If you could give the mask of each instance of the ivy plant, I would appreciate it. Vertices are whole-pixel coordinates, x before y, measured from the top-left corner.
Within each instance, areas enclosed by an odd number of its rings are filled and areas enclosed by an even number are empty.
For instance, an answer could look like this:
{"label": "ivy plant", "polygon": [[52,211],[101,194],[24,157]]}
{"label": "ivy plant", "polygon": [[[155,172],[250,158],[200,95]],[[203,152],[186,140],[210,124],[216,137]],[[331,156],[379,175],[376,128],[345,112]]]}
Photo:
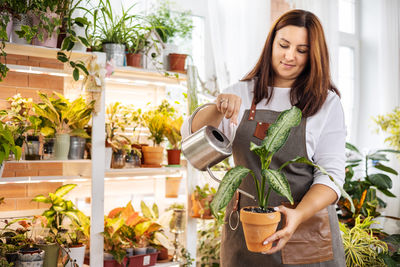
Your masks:
{"label": "ivy plant", "polygon": [[[261,180],[257,179],[254,171],[242,166],[237,166],[228,171],[223,178],[211,204],[212,213],[217,217],[218,212],[226,207],[243,180],[248,174],[253,178],[257,193],[258,205],[261,210],[266,211],[268,206],[268,200],[272,189],[278,194],[285,197],[293,204],[293,200],[289,183],[285,175],[281,170],[288,165],[294,163],[301,163],[311,165],[326,175],[340,188],[342,195],[351,200],[349,196],[335,180],[320,166],[315,164],[303,157],[297,157],[294,159],[286,162],[280,166],[276,171],[269,168],[273,156],[286,142],[289,136],[291,128],[298,126],[301,120],[302,114],[301,110],[294,106],[292,108],[284,111],[280,114],[274,123],[270,125],[266,136],[259,147],[251,141],[249,149],[259,156],[261,163]],[[269,186],[265,195],[265,190],[267,182]],[[351,209],[354,210],[353,202],[351,202]]]}

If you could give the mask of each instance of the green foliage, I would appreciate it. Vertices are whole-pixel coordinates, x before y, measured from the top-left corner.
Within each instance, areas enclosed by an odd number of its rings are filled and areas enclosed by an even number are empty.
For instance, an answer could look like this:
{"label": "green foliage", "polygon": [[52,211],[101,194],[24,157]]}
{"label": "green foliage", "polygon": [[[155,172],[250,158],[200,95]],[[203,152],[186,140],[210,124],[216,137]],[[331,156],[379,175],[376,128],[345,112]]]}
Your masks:
{"label": "green foliage", "polygon": [[89,137],[86,132],[82,131],[82,126],[84,126],[89,122],[94,106],[94,100],[88,103],[81,97],[78,98],[71,102],[62,95],[57,93],[54,94],[59,98],[50,97],[43,93],[38,92],[39,96],[43,102],[38,104],[33,104],[33,107],[36,114],[46,119],[51,123],[51,127],[45,127],[41,129],[41,133],[46,136],[53,132],[60,133],[69,133],[72,135],[80,136],[85,138]]}
{"label": "green foliage", "polygon": [[[387,155],[387,153],[400,153],[398,150],[383,149],[377,150],[371,153],[363,155],[354,145],[347,143],[346,144],[347,151],[350,156],[346,162],[346,171],[345,182],[343,186],[344,190],[350,195],[350,199],[341,198],[338,203],[341,213],[338,218],[343,222],[349,225],[354,225],[354,218],[360,215],[363,218],[370,216],[375,217],[381,216],[377,210],[379,207],[383,208],[387,205],[381,198],[377,197],[377,190],[389,197],[396,197],[393,193],[389,191],[392,187],[392,181],[389,175],[398,175],[397,171],[386,165],[385,162],[389,162]],[[350,206],[353,203],[355,207],[355,212],[352,212]],[[364,175],[354,175],[361,169]]]}
{"label": "green foliage", "polygon": [[175,119],[171,117],[167,119],[165,127],[165,135],[167,138],[172,147],[172,149],[179,149],[182,138],[180,131],[181,128],[183,123],[183,117],[181,116]]}
{"label": "green foliage", "polygon": [[8,159],[10,151],[14,153],[16,159],[19,160],[21,155],[21,147],[15,145],[13,137],[13,134],[7,125],[3,124],[0,120],[0,166],[1,166],[4,160]]}
{"label": "green foliage", "polygon": [[[32,201],[50,204],[50,207],[42,213],[42,223],[49,228],[52,235],[57,243],[62,244],[69,244],[67,245],[82,243],[89,237],[90,231],[90,220],[85,214],[76,208],[72,201],[63,198],[66,194],[76,187],[76,184],[65,184],[56,189],[54,193],[49,193],[48,196],[39,195],[32,199]],[[67,217],[71,223],[71,231],[69,232],[63,225]]]}
{"label": "green foliage", "polygon": [[[273,124],[269,128],[266,136],[260,146],[250,142],[250,150],[257,154],[260,158],[261,164],[261,179],[259,180],[254,172],[242,166],[237,166],[230,170],[226,173],[211,204],[213,214],[217,217],[217,212],[225,208],[231,199],[241,183],[242,179],[250,174],[253,177],[257,194],[258,204],[261,209],[266,209],[268,206],[268,200],[272,189],[278,194],[287,198],[293,204],[290,187],[286,177],[281,171],[285,167],[289,164],[294,163],[301,163],[310,165],[316,168],[335,182],[333,178],[321,167],[302,157],[298,157],[285,163],[277,170],[270,170],[269,166],[272,160],[273,155],[285,144],[290,133],[291,128],[298,126],[301,120],[301,110],[294,106],[290,109],[286,110],[281,113]],[[267,182],[269,185],[266,195],[265,190]],[[343,195],[347,196],[345,191],[341,190]]]}
{"label": "green foliage", "polygon": [[375,118],[374,119],[374,120],[383,132],[385,132],[389,135],[385,140],[390,146],[397,150],[400,150],[400,108],[398,107],[391,112],[384,115],[380,115]]}
{"label": "green foliage", "polygon": [[386,253],[388,249],[386,243],[380,240],[373,235],[373,230],[369,228],[374,221],[372,221],[372,217],[368,217],[361,221],[361,217],[359,215],[355,220],[355,225],[350,229],[344,224],[340,222],[340,229],[342,233],[342,238],[345,252],[346,266],[352,267],[361,266],[386,266],[385,261],[378,255],[381,253]]}
{"label": "green foliage", "polygon": [[[11,19],[9,13],[7,12],[0,12],[0,60],[3,59],[5,63],[7,54],[4,50],[5,46],[5,41],[8,41],[8,38],[6,29],[7,25]],[[0,83],[5,78],[9,69],[5,64],[1,63],[0,64]],[[6,10],[6,7],[4,3],[0,3],[0,10]]]}
{"label": "green foliage", "polygon": [[213,218],[212,220],[200,220],[200,225],[198,225],[197,236],[197,254],[200,261],[200,267],[206,267],[210,266],[215,267],[220,266],[219,262],[220,260],[220,254],[221,238],[222,228],[224,224],[224,214],[220,214],[222,215],[217,218]]}
{"label": "green foliage", "polygon": [[143,114],[143,124],[147,127],[150,132],[150,138],[154,143],[154,145],[159,145],[164,141],[166,131],[167,123],[170,118],[174,118],[176,111],[168,102],[167,100],[163,100],[159,106],[154,109],[148,111]]}
{"label": "green foliage", "polygon": [[161,40],[165,43],[172,42],[174,37],[180,37],[184,39],[190,38],[193,28],[193,22],[190,17],[191,13],[190,11],[179,12],[171,12],[171,3],[168,1],[159,1],[158,6],[152,10],[155,10],[148,15],[148,19],[154,27]]}

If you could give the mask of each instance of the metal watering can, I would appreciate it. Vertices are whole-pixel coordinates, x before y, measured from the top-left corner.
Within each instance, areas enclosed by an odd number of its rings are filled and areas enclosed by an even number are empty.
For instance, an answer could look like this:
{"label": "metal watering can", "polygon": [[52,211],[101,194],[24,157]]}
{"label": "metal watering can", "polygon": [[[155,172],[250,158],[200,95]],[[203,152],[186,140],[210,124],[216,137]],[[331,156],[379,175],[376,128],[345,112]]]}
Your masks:
{"label": "metal watering can", "polygon": [[[196,132],[192,134],[192,121],[197,112],[206,106],[210,105],[214,105],[214,103],[208,103],[199,107],[194,111],[189,120],[189,131],[190,135],[182,141],[182,152],[187,160],[189,161],[192,166],[201,171],[207,171],[211,177],[213,179],[219,183],[221,182],[212,172],[210,168],[228,157],[232,154],[232,144],[226,136],[218,129],[212,126],[205,126]],[[240,189],[237,189],[240,193],[255,200],[256,198],[252,195]]]}

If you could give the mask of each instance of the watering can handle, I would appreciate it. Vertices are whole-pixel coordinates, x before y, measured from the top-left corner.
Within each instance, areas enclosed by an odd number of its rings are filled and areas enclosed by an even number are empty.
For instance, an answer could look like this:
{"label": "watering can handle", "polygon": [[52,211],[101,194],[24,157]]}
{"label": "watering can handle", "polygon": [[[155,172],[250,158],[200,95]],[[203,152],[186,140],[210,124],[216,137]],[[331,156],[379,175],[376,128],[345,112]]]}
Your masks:
{"label": "watering can handle", "polygon": [[202,105],[197,108],[196,109],[192,114],[189,119],[189,134],[191,135],[193,133],[192,130],[192,121],[195,116],[198,112],[199,111],[203,108],[210,105],[215,105],[215,103],[207,103]]}

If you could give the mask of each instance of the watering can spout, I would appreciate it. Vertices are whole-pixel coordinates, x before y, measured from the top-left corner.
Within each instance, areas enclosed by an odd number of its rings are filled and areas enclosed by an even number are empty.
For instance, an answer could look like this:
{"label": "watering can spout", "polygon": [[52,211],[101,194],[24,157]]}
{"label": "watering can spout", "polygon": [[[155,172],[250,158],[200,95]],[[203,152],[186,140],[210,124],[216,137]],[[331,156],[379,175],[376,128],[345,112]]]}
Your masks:
{"label": "watering can spout", "polygon": [[[232,145],[228,138],[219,130],[212,126],[205,126],[196,132],[192,134],[191,130],[192,126],[191,125],[192,119],[200,109],[208,105],[213,105],[213,103],[208,103],[196,109],[193,113],[189,121],[189,131],[190,135],[182,141],[182,152],[186,158],[194,168],[203,171],[207,171],[213,179],[220,183],[222,181],[215,177],[210,168],[211,167],[232,155]],[[257,199],[252,195],[238,188],[239,192],[255,200]]]}

